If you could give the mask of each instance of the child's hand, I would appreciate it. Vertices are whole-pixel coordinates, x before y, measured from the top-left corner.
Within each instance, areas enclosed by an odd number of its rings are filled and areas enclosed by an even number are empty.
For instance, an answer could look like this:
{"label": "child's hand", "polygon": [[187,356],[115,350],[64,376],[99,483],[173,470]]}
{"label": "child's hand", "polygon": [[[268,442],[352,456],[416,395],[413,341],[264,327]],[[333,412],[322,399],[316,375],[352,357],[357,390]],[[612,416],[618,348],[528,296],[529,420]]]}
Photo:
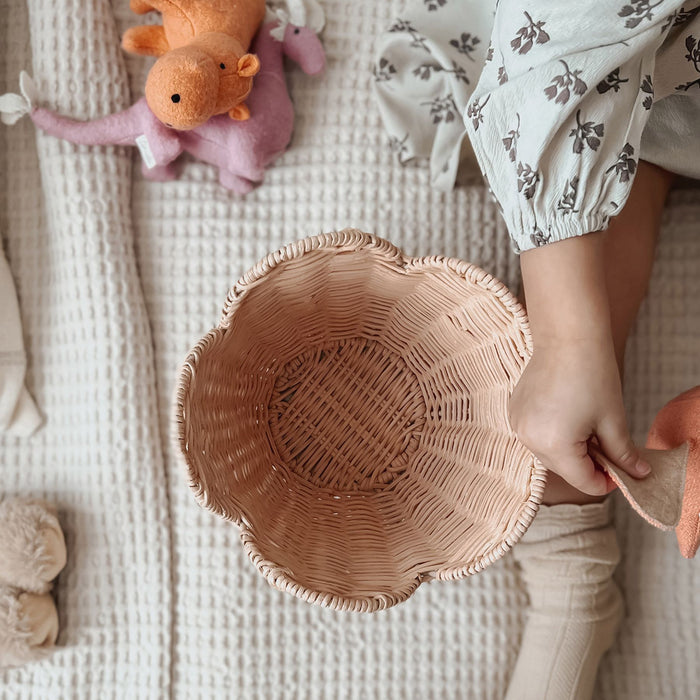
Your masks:
{"label": "child's hand", "polygon": [[639,478],[649,473],[648,464],[643,474],[637,467],[639,458],[628,431],[623,403],[618,357],[624,350],[622,333],[617,333],[619,348],[615,346],[605,274],[604,240],[601,232],[575,237],[521,253],[521,262],[528,314],[534,342],[534,353],[512,395],[509,407],[511,426],[521,440],[548,469],[557,473],[574,487],[587,494],[596,496],[605,494],[613,488],[604,473],[596,469],[587,451],[587,440],[595,435],[608,458],[629,474]]}
{"label": "child's hand", "polygon": [[580,491],[593,496],[603,495],[615,487],[603,472],[597,469],[588,454],[587,441],[592,435],[596,435],[603,450],[610,459],[635,477],[645,476],[650,470],[638,471],[638,453],[631,440],[627,427],[618,368],[612,343],[603,338],[559,341],[538,345],[511,396],[509,408],[511,426],[521,440],[547,468],[555,472]]}

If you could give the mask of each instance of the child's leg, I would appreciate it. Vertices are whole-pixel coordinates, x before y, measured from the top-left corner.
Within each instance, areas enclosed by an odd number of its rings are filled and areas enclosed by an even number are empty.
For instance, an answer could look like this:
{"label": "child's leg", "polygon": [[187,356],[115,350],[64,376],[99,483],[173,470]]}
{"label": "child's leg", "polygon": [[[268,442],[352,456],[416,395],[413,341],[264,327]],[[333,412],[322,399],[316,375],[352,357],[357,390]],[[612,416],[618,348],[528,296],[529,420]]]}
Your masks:
{"label": "child's leg", "polygon": [[513,551],[529,596],[530,603],[518,658],[505,700],[591,700],[600,658],[614,642],[623,613],[622,595],[611,577],[620,557],[614,528],[611,523],[611,500],[601,502],[582,505],[561,504],[553,506],[543,506],[530,527]]}
{"label": "child's leg", "polygon": [[[610,515],[610,502],[584,495],[550,472],[543,507],[522,539],[514,548],[514,557],[519,562],[530,599],[530,608],[518,659],[506,700],[589,700],[592,696],[599,660],[614,641],[622,614],[621,596],[611,576],[620,557]],[[626,340],[647,289],[664,202],[673,177],[665,171],[641,160],[628,202],[606,232],[606,280],[610,297],[611,321],[617,359],[622,374]]]}

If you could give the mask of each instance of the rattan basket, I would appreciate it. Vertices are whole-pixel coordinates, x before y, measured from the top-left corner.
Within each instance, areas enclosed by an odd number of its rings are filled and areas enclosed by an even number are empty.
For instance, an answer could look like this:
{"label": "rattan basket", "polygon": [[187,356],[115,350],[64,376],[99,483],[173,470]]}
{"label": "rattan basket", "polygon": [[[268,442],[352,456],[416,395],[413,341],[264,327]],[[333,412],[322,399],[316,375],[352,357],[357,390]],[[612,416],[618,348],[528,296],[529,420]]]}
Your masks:
{"label": "rattan basket", "polygon": [[533,350],[525,311],[504,284],[472,264],[443,257],[411,258],[383,239],[352,229],[303,239],[267,257],[241,278],[228,295],[220,323],[197,344],[184,362],[176,389],[174,434],[199,504],[238,524],[245,550],[270,584],[313,603],[344,610],[376,611],[406,600],[423,581],[455,579],[478,572],[504,554],[522,536],[538,509],[545,482],[545,470],[509,429],[507,400]]}

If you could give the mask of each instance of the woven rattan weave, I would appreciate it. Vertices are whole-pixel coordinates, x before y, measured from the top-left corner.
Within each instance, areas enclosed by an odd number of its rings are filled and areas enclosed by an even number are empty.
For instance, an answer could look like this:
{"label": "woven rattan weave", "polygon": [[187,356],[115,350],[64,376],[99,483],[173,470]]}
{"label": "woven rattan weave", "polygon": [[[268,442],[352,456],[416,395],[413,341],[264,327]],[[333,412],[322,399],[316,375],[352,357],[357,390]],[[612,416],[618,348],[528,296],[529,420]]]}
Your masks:
{"label": "woven rattan weave", "polygon": [[304,239],[268,256],[242,277],[229,293],[220,323],[197,344],[184,363],[176,389],[174,434],[199,503],[239,525],[245,549],[270,584],[312,602],[339,609],[374,612],[407,599],[424,580],[458,578],[480,571],[517,542],[536,513],[545,483],[545,471],[509,429],[507,400],[533,348],[525,311],[505,286],[475,265],[446,257],[410,258],[385,240],[352,229]]}

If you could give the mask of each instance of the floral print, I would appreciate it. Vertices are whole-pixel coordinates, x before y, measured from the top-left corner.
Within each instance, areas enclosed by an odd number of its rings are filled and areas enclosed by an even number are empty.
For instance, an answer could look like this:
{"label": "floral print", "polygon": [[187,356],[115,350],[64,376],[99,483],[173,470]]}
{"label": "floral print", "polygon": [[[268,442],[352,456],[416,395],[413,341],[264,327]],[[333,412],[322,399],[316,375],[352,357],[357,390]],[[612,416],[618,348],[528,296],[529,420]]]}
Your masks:
{"label": "floral print", "polygon": [[414,69],[413,74],[417,76],[422,80],[429,80],[433,72],[444,72],[454,74],[457,79],[469,84],[469,79],[467,74],[463,67],[462,67],[454,61],[452,61],[452,69],[447,69],[438,64],[432,64],[424,63]]}
{"label": "floral print", "polygon": [[700,7],[687,11],[683,8],[678,9],[666,18],[666,23],[661,29],[661,33],[663,33],[670,27],[676,27],[681,25],[696,16],[699,11],[700,13]]}
{"label": "floral print", "polygon": [[604,124],[600,123],[597,124],[593,121],[581,122],[581,110],[579,109],[576,114],[576,120],[577,126],[571,130],[569,136],[574,138],[573,147],[573,152],[580,155],[584,149],[584,144],[594,151],[597,151],[604,133]]}
{"label": "floral print", "polygon": [[557,210],[563,213],[561,215],[567,215],[572,213],[576,213],[580,210],[574,208],[578,192],[579,176],[575,176],[567,181],[565,190],[561,198],[557,204]]}
{"label": "floral print", "polygon": [[[393,24],[385,36],[401,50],[381,52],[373,68],[377,93],[388,95],[382,109],[391,111],[390,147],[401,162],[417,155],[430,158],[431,182],[452,186],[464,136],[469,139],[486,187],[506,222],[515,254],[604,227],[627,198],[642,156],[669,168],[678,160],[691,163],[693,154],[674,144],[664,162],[663,144],[697,129],[697,117],[674,129],[678,108],[662,110],[668,95],[682,93],[697,99],[696,115],[700,113],[700,0],[579,0],[575,3],[554,3],[549,0],[492,0],[492,19],[487,21],[482,0],[407,0],[415,9]],[[645,126],[652,115],[660,115],[653,124],[657,137],[644,142]],[[695,162],[700,164],[700,133],[695,151]],[[664,127],[670,136],[657,135]],[[692,165],[700,176],[700,165]]]}
{"label": "floral print", "polygon": [[463,54],[472,61],[474,61],[473,55],[480,40],[478,36],[473,36],[471,33],[463,32],[458,39],[451,39],[449,42],[450,45],[457,49],[459,53]]}
{"label": "floral print", "polygon": [[426,38],[421,35],[415,28],[410,21],[399,19],[397,19],[395,23],[387,30],[392,33],[403,32],[408,33],[411,38],[411,42],[410,46],[420,48],[429,53],[431,53],[426,43]]}
{"label": "floral print", "polygon": [[391,152],[395,153],[400,162],[403,162],[407,152],[407,148],[406,143],[409,137],[407,132],[402,139],[397,138],[399,137],[393,136],[389,138],[389,147]]}
{"label": "floral print", "polygon": [[619,177],[620,183],[627,183],[634,174],[636,170],[637,164],[633,157],[635,149],[631,144],[626,143],[619,154],[616,162],[604,172],[608,173],[614,170]]}
{"label": "floral print", "polygon": [[653,9],[663,4],[664,0],[659,0],[656,2],[650,2],[650,0],[630,0],[629,4],[624,5],[618,13],[618,16],[626,18],[625,27],[632,29],[637,27],[642,21],[646,20],[651,21],[654,16]]}
{"label": "floral print", "polygon": [[396,73],[396,69],[394,65],[390,63],[387,59],[382,57],[379,61],[373,68],[373,73],[376,81],[386,81],[391,79]]}
{"label": "floral print", "polygon": [[543,90],[548,99],[555,99],[555,104],[566,104],[569,100],[572,90],[575,95],[581,95],[585,94],[587,87],[586,83],[579,77],[582,71],[580,70],[571,71],[565,61],[560,60],[566,70],[563,74],[555,76],[552,80],[552,84]]}
{"label": "floral print", "polygon": [[629,78],[622,78],[620,75],[620,67],[618,67],[610,72],[603,81],[599,82],[596,88],[599,94],[603,94],[611,90],[616,93],[620,90],[622,84],[629,82]]}
{"label": "floral print", "polygon": [[452,95],[448,95],[443,98],[437,98],[429,102],[420,103],[430,107],[430,114],[434,123],[438,123],[444,120],[449,123],[458,117],[459,111],[455,103]]}
{"label": "floral print", "polygon": [[[693,35],[689,35],[686,40],[685,45],[687,52],[685,58],[692,63],[696,71],[700,74],[700,43]],[[695,86],[700,87],[700,76],[699,78],[677,86],[675,90],[681,90],[686,91]]]}
{"label": "floral print", "polygon": [[530,239],[534,247],[539,247],[545,245],[551,241],[551,230],[546,234],[541,231],[539,227],[535,227],[534,232],[530,235]]}
{"label": "floral print", "polygon": [[483,103],[479,104],[478,100],[469,105],[467,112],[467,117],[471,119],[475,130],[478,130],[479,124],[483,122],[484,118],[482,112],[483,109],[487,103],[490,98],[487,96]]}
{"label": "floral print", "polygon": [[517,120],[517,124],[516,128],[509,131],[506,137],[502,138],[502,142],[509,156],[510,162],[515,162],[517,155],[517,142],[520,135],[519,129],[520,125],[520,117],[519,113],[516,113]]}
{"label": "floral print", "polygon": [[646,75],[640,87],[641,91],[646,94],[643,100],[642,104],[646,110],[650,110],[652,106],[653,102],[654,88],[653,90],[652,79],[650,75]]}
{"label": "floral print", "polygon": [[545,21],[534,21],[528,12],[523,12],[527,20],[527,24],[518,30],[516,36],[510,43],[512,50],[516,51],[520,54],[527,54],[533,46],[533,41],[537,44],[543,44],[550,41],[550,35],[543,29]]}
{"label": "floral print", "polygon": [[530,165],[519,162],[517,168],[517,172],[518,178],[517,182],[518,190],[527,200],[533,197],[536,185],[540,178],[539,174]]}

